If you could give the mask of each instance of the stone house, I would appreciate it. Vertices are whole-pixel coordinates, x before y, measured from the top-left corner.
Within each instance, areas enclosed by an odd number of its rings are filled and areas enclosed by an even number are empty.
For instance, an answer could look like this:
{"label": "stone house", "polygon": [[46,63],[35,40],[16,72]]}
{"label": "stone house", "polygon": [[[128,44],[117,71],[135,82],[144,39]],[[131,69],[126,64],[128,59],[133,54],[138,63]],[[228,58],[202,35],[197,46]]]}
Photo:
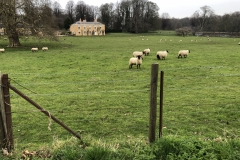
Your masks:
{"label": "stone house", "polygon": [[85,20],[82,21],[80,18],[80,20],[70,26],[70,31],[72,35],[79,36],[101,36],[105,35],[105,25],[99,22],[98,23],[96,19],[95,18],[94,22],[88,22]]}

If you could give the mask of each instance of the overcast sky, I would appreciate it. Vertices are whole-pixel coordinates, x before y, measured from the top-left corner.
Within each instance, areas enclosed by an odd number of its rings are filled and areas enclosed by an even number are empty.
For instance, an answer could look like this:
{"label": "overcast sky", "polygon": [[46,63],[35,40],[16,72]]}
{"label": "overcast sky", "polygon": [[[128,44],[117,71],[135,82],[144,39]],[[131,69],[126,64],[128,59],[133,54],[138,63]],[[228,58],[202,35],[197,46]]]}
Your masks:
{"label": "overcast sky", "polygon": [[[209,6],[214,10],[215,14],[219,15],[223,15],[226,13],[232,13],[236,11],[240,11],[240,0],[148,0],[155,3],[156,3],[160,9],[159,12],[160,17],[163,13],[167,13],[169,14],[171,18],[178,18],[191,17],[194,12],[201,9],[199,8],[205,5]],[[120,0],[74,0],[75,5],[78,1],[84,1],[85,3],[86,4],[91,6],[91,5],[100,7],[102,4],[109,3],[114,3],[122,1]],[[65,9],[66,5],[69,0],[53,0],[53,2],[56,1],[60,4],[63,9]]]}

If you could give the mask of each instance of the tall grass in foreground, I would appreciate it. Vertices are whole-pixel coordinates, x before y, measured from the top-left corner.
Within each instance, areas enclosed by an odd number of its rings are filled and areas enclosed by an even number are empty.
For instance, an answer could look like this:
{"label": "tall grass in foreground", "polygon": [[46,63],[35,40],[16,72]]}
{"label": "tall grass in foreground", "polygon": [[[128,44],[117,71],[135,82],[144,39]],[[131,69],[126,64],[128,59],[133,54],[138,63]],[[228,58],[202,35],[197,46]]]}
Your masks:
{"label": "tall grass in foreground", "polygon": [[[239,65],[240,53],[237,39],[229,38],[211,37],[211,42],[205,37],[178,37],[166,32],[155,33],[138,35],[132,34],[109,34],[103,37],[60,37],[59,42],[39,41],[32,39],[22,41],[23,47],[17,48],[6,48],[7,42],[0,40],[0,48],[5,47],[7,52],[0,55],[1,60],[0,71],[8,74],[11,79],[11,84],[23,92],[56,117],[82,136],[83,140],[90,144],[89,151],[83,154],[105,153],[106,148],[93,147],[96,140],[102,140],[106,146],[117,144],[124,146],[122,150],[116,152],[121,153],[125,151],[126,155],[130,154],[130,158],[145,153],[146,142],[148,136],[150,73],[152,63],[159,63],[159,69],[164,71],[165,76],[164,87],[164,105],[163,122],[164,126],[163,135],[166,142],[186,146],[186,151],[192,152],[188,147],[192,147],[195,141],[202,143],[207,143],[206,147],[214,145],[216,140],[221,139],[221,143],[216,143],[217,148],[230,148],[234,151],[239,151],[239,110],[240,100],[237,98],[239,94]],[[16,151],[29,150],[37,150],[43,146],[50,146],[55,143],[56,137],[61,141],[68,141],[72,135],[64,130],[11,91],[11,99],[13,122],[14,139]],[[146,48],[151,48],[150,55],[144,58],[141,69],[128,69],[128,61],[134,50],[140,51]],[[158,61],[155,55],[157,50],[169,50],[169,56],[164,61]],[[191,49],[188,58],[177,59],[177,52],[181,49]],[[49,46],[49,52],[30,52],[31,46]],[[60,151],[56,151],[55,155],[62,151],[75,156],[74,148],[69,150],[60,147]],[[135,146],[141,148],[132,155],[128,149]],[[221,151],[213,155],[226,154]],[[157,156],[151,152],[149,158]],[[176,154],[174,149],[172,150],[170,144],[171,153]],[[151,145],[148,151],[154,152]],[[188,145],[186,137],[190,137]],[[166,144],[162,139],[160,144]],[[125,144],[131,140],[129,146]],[[144,143],[138,144],[139,140]]]}
{"label": "tall grass in foreground", "polygon": [[[204,141],[191,137],[183,137],[167,136],[162,138],[151,144],[147,144],[141,140],[135,141],[128,140],[124,142],[117,142],[107,143],[101,140],[97,140],[88,145],[83,147],[76,139],[77,138],[72,138],[62,141],[56,139],[50,148],[43,148],[32,156],[26,156],[26,158],[39,159],[66,160],[70,159],[73,160],[113,160],[127,160],[131,159],[142,160],[181,160],[185,159],[220,160],[229,159],[234,160],[238,160],[240,155],[239,148],[240,150],[240,144],[239,140],[221,141]],[[11,159],[14,157],[2,157],[0,156],[3,160]],[[15,158],[19,159],[22,157],[14,155]]]}

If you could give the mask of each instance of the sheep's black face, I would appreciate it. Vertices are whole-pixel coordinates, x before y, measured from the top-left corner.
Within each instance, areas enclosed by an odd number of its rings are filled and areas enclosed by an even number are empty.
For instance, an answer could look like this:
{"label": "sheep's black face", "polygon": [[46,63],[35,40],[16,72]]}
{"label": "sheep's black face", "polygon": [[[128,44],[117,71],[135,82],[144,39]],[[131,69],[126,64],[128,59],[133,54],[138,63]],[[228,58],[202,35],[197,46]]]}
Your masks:
{"label": "sheep's black face", "polygon": [[140,55],[137,56],[139,60],[141,57]]}
{"label": "sheep's black face", "polygon": [[166,51],[168,53],[169,53],[167,49]]}

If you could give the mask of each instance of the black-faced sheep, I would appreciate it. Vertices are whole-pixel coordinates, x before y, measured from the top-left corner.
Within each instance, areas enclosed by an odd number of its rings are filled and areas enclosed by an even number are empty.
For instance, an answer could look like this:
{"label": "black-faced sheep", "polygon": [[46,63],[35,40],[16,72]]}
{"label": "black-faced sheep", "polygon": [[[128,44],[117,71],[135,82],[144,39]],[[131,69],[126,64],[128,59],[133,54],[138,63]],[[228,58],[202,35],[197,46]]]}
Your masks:
{"label": "black-faced sheep", "polygon": [[133,68],[132,67],[132,65],[136,65],[138,70],[138,67],[140,70],[140,66],[142,63],[142,59],[141,55],[136,56],[138,57],[134,57],[130,58],[129,63],[129,69]]}
{"label": "black-faced sheep", "polygon": [[183,55],[185,59],[186,58],[190,52],[190,50],[180,50],[178,53],[178,58],[182,57],[180,58],[182,58]]}
{"label": "black-faced sheep", "polygon": [[169,52],[167,51],[169,50],[164,50],[166,51],[158,51],[157,54],[157,59],[159,60],[164,59],[164,61],[167,56]]}
{"label": "black-faced sheep", "polygon": [[145,55],[146,55],[144,51],[134,51],[133,53],[133,57],[137,57],[139,54],[142,58],[143,59]]}
{"label": "black-faced sheep", "polygon": [[144,49],[145,55],[149,55],[150,53],[150,48],[146,48],[148,49]]}

